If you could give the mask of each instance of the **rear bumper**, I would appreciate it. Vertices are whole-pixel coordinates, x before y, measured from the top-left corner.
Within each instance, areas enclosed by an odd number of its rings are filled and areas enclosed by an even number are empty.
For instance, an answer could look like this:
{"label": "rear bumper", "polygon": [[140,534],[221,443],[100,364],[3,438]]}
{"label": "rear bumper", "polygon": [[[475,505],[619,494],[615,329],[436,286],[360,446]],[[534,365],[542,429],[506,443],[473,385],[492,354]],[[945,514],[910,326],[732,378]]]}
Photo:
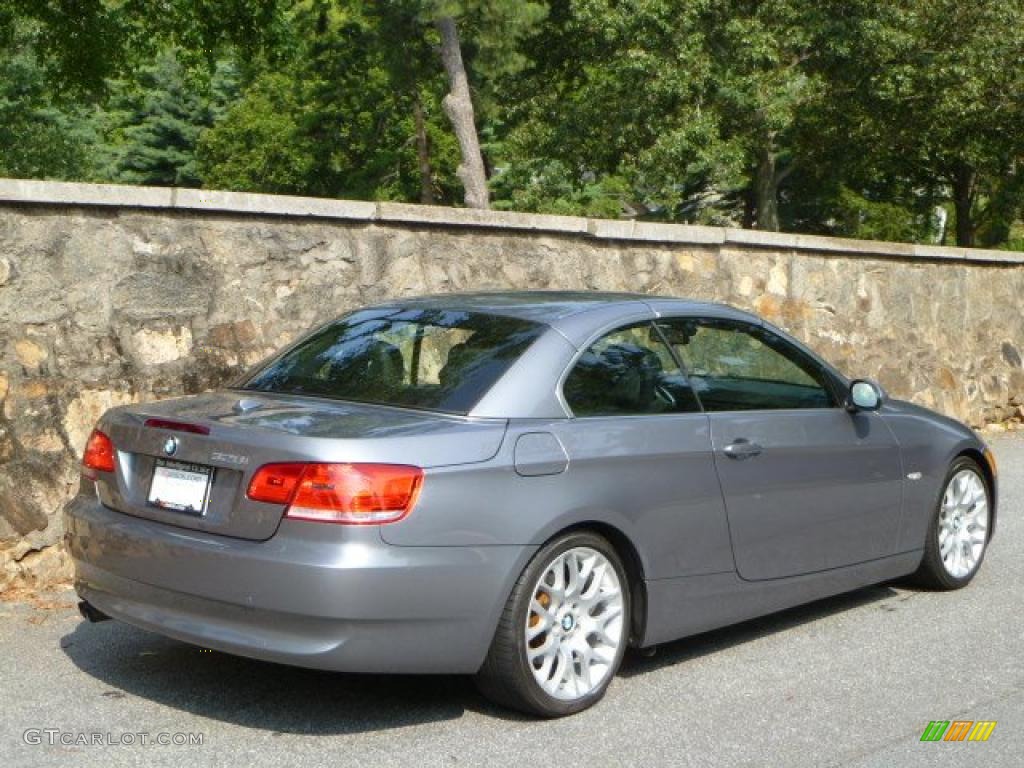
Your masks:
{"label": "rear bumper", "polygon": [[283,521],[275,537],[261,543],[212,535],[128,516],[110,509],[83,492],[65,510],[67,540],[76,570],[76,589],[81,597],[111,617],[170,637],[235,654],[300,666],[350,672],[473,673],[481,666],[508,593],[536,547],[398,547],[383,543],[378,529]]}

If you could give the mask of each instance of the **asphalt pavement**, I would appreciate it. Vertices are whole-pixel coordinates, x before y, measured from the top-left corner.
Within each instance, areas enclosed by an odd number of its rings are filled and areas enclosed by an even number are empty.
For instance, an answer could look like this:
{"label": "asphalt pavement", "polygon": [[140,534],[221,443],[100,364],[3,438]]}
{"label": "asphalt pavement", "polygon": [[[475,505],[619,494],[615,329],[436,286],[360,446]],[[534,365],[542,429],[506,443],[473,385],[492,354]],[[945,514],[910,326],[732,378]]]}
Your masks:
{"label": "asphalt pavement", "polygon": [[[999,462],[1002,497],[998,531],[981,571],[969,588],[953,593],[923,592],[900,583],[877,586],[661,647],[653,658],[630,655],[602,704],[578,716],[544,723],[494,709],[465,678],[364,676],[319,673],[242,659],[193,647],[114,622],[91,625],[80,620],[70,590],[0,603],[0,766],[92,765],[203,766],[524,766],[857,766],[1021,766],[1024,752],[1024,435],[991,438]],[[998,722],[987,742],[920,742],[921,733],[932,720],[982,720]]]}

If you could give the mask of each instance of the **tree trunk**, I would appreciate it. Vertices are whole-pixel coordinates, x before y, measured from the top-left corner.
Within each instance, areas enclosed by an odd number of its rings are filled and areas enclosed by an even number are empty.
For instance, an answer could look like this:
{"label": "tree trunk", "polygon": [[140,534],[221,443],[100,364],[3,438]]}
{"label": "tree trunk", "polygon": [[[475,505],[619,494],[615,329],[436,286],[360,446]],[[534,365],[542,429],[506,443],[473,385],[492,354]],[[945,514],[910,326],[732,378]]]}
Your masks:
{"label": "tree trunk", "polygon": [[975,229],[972,214],[974,191],[974,180],[975,174],[972,168],[966,164],[959,164],[953,177],[953,192],[956,222],[956,245],[962,247],[973,247],[975,243]]}
{"label": "tree trunk", "polygon": [[768,231],[779,231],[778,203],[777,199],[779,179],[776,170],[776,155],[768,142],[760,151],[756,179],[756,203],[757,229]]}
{"label": "tree trunk", "polygon": [[741,222],[741,227],[748,230],[755,228],[757,207],[755,190],[748,186],[743,193],[743,210]]}
{"label": "tree trunk", "polygon": [[421,186],[420,199],[421,204],[432,205],[436,203],[433,188],[433,173],[430,160],[430,150],[429,137],[427,133],[420,94],[417,92],[413,106],[416,140],[417,160]]}
{"label": "tree trunk", "polygon": [[441,56],[449,81],[449,93],[443,98],[443,107],[453,126],[461,151],[461,162],[456,172],[464,187],[466,205],[471,208],[489,209],[489,196],[485,168],[480,148],[471,96],[455,21],[453,17],[442,17],[435,22],[441,37]]}

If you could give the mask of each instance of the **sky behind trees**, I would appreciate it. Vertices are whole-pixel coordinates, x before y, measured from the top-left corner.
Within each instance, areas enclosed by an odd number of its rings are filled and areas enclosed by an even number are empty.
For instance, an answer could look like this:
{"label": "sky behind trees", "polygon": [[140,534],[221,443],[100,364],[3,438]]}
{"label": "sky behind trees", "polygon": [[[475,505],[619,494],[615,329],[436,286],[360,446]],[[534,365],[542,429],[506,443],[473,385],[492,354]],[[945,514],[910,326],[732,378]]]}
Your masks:
{"label": "sky behind trees", "polygon": [[790,0],[0,0],[0,175],[212,188],[690,222],[894,240],[1024,249],[1024,0],[823,0],[813,3]]}

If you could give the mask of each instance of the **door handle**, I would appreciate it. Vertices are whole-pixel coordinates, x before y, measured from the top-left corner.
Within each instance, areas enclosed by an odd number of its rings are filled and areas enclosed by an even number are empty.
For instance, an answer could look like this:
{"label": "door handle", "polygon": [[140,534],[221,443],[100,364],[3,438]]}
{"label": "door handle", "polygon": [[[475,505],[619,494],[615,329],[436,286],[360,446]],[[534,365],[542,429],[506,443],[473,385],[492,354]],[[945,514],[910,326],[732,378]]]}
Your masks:
{"label": "door handle", "polygon": [[755,457],[760,454],[763,450],[761,445],[743,438],[738,438],[728,445],[723,449],[724,453],[730,458],[738,460],[743,460]]}

